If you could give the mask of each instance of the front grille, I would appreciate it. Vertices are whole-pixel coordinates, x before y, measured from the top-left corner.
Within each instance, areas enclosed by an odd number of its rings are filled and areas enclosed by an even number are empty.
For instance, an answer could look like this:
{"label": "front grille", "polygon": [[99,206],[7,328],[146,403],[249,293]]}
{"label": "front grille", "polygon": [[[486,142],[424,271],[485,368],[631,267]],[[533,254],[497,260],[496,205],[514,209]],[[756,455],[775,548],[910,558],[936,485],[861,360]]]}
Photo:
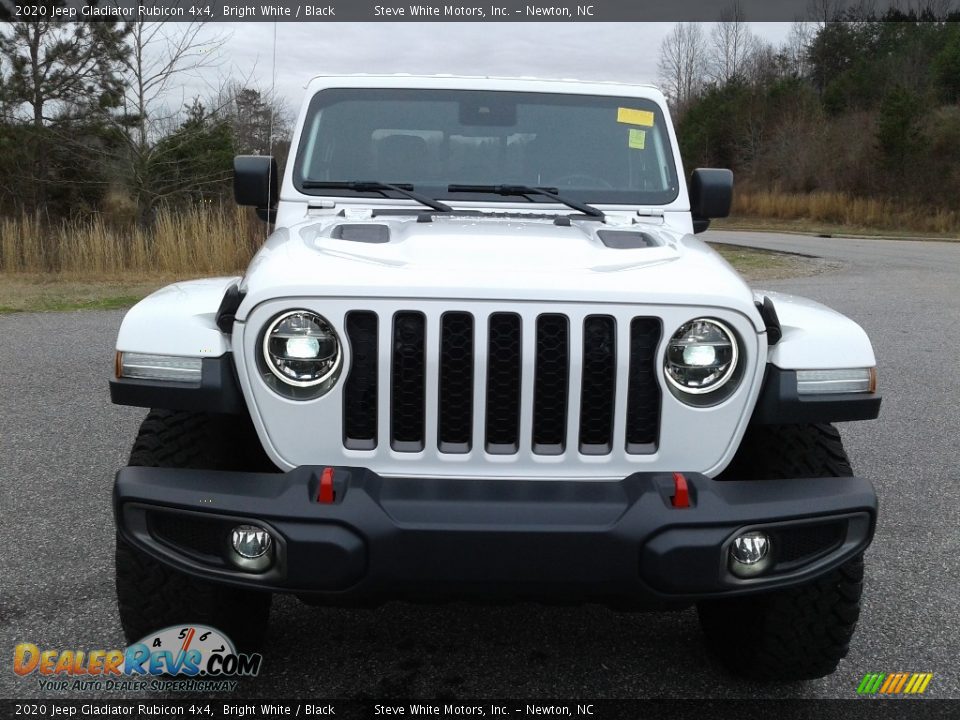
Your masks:
{"label": "front grille", "polygon": [[[662,332],[660,319],[647,317],[621,319],[601,314],[575,317],[557,313],[522,316],[512,312],[474,313],[454,309],[429,318],[419,311],[400,311],[385,319],[369,311],[350,311],[345,324],[353,361],[345,382],[343,397],[344,446],[354,450],[376,450],[379,435],[389,436],[392,451],[415,454],[429,448],[446,455],[466,454],[479,449],[490,455],[511,455],[523,452],[544,456],[573,452],[601,456],[617,451],[637,455],[654,453],[658,448],[661,398],[655,359]],[[388,322],[384,337],[390,337],[389,348],[378,348],[378,322]],[[389,418],[389,427],[378,428],[378,418]],[[377,368],[385,363],[384,375]]]}

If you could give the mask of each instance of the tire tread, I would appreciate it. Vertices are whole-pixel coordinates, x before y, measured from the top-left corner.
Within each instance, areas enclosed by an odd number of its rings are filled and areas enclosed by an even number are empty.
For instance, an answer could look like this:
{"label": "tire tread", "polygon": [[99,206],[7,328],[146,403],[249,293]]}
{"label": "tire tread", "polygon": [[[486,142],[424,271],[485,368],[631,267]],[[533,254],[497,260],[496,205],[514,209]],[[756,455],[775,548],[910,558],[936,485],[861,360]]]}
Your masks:
{"label": "tire tread", "polygon": [[[698,613],[709,649],[727,669],[739,675],[766,681],[788,681],[820,678],[835,671],[841,659],[846,656],[859,616],[864,574],[863,556],[859,555],[823,576],[797,587],[744,597],[705,601],[698,604]],[[811,477],[839,477],[853,475],[839,432],[831,424],[807,425],[753,426],[749,429],[733,462],[717,479],[762,480]]]}
{"label": "tire tread", "polygon": [[[132,546],[118,533],[116,540],[116,588],[119,614],[124,633],[129,642],[136,642],[150,633],[173,625],[196,623],[210,625],[226,633],[240,649],[257,649],[265,639],[271,601],[271,594],[210,583],[167,567]],[[128,462],[130,466],[259,471],[278,471],[265,454],[248,418],[161,409],[153,409],[142,423]]]}

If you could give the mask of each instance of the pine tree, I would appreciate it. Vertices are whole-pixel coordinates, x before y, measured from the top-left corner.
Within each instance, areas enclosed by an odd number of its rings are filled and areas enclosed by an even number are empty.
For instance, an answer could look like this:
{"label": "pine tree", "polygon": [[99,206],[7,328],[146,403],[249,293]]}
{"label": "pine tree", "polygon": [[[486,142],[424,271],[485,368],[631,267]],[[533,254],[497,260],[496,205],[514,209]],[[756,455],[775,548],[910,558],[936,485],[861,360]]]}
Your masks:
{"label": "pine tree", "polygon": [[[60,22],[41,20],[9,22],[0,37],[0,62],[4,66],[3,101],[16,121],[25,128],[30,162],[29,177],[25,178],[25,194],[31,198],[34,211],[42,208],[48,198],[55,173],[51,161],[55,152],[72,147],[71,138],[59,135],[55,129],[57,123],[67,118],[71,127],[96,125],[111,110],[120,104],[123,89],[119,69],[129,49],[125,41],[129,28],[125,24],[107,18],[94,21]],[[54,9],[64,7],[67,0],[40,0],[36,5],[45,7],[49,18]]]}

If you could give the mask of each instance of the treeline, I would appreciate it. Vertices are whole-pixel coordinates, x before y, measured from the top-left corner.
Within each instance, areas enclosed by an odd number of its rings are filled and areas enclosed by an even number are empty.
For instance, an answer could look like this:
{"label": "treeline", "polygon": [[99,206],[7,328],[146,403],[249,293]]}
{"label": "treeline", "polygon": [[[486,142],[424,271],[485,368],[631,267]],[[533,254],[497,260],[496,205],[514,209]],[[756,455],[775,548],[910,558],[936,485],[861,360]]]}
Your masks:
{"label": "treeline", "polygon": [[757,37],[735,8],[727,21],[708,32],[698,25],[678,25],[661,46],[660,75],[674,110],[685,165],[730,167],[735,171],[742,194],[761,193],[770,202],[755,204],[754,210],[776,212],[775,195],[806,194],[821,198],[873,198],[895,207],[921,207],[950,212],[960,210],[960,15],[937,17],[933,11],[889,11],[881,16],[849,10],[821,24],[795,24],[787,42],[777,48]]}
{"label": "treeline", "polygon": [[[736,5],[717,25],[677,24],[660,49],[660,81],[672,104],[686,166],[725,166],[737,172],[739,209],[758,215],[805,214],[816,205],[824,215],[848,223],[850,210],[860,208],[864,224],[888,223],[903,208],[911,208],[910,224],[929,217],[937,221],[923,228],[949,232],[960,225],[960,15],[942,17],[931,11],[890,11],[879,17],[863,10],[824,16],[825,22],[796,24],[787,41],[776,48],[756,35]],[[228,65],[223,51],[226,38],[201,23],[97,22],[17,22],[8,17],[0,26],[0,218],[28,218],[37,235],[30,248],[26,231],[8,223],[1,234],[0,270],[12,267],[10,258],[26,258],[55,234],[42,232],[44,225],[73,228],[93,216],[109,226],[151,228],[161,213],[196,210],[229,198],[233,154],[270,152],[283,159],[289,144],[290,115],[280,103]],[[52,10],[66,0],[38,0]]]}
{"label": "treeline", "polygon": [[[219,202],[228,196],[234,154],[274,152],[283,157],[289,142],[289,114],[270,94],[237,77],[222,51],[226,38],[202,24],[101,21],[84,22],[10,21],[0,24],[0,216],[33,218],[33,226],[77,221],[95,214],[99,222],[150,227],[162,211],[173,212]],[[50,9],[65,5],[65,0],[39,0]],[[201,78],[208,78],[199,93],[195,90]]]}

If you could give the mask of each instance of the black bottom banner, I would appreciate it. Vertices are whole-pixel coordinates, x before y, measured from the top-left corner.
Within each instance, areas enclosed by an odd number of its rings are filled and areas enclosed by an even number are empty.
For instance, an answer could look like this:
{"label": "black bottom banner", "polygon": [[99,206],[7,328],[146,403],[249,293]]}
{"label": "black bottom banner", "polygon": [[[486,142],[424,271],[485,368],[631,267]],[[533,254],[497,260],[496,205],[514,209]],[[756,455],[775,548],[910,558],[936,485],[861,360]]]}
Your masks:
{"label": "black bottom banner", "polygon": [[157,718],[176,717],[199,718],[250,718],[257,720],[276,718],[378,718],[415,717],[445,720],[467,718],[580,718],[584,720],[687,718],[725,718],[775,720],[795,718],[838,718],[844,720],[875,719],[960,718],[960,701],[927,698],[912,700],[863,699],[855,700],[708,700],[704,699],[568,700],[353,700],[347,699],[251,701],[189,700],[0,700],[0,718]]}

